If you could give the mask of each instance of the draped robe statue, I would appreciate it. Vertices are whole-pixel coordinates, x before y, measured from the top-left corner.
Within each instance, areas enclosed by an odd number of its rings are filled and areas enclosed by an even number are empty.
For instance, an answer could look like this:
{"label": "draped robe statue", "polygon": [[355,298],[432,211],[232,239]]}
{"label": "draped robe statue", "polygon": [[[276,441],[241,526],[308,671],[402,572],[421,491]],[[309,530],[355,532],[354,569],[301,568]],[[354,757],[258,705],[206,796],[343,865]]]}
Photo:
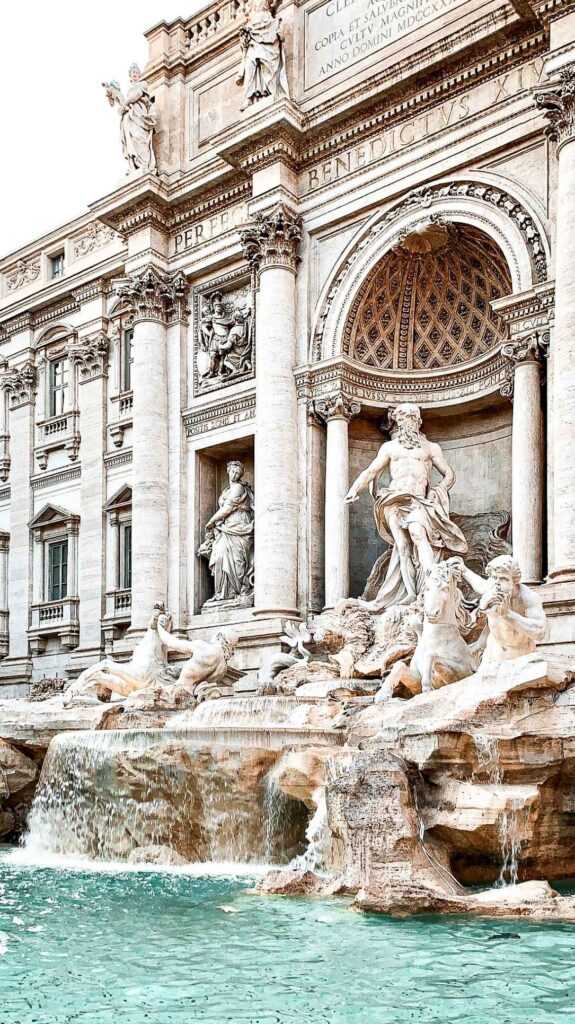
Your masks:
{"label": "draped robe statue", "polygon": [[214,580],[215,594],[206,604],[210,605],[225,601],[232,601],[243,604],[251,603],[253,596],[254,497],[251,486],[243,480],[244,468],[240,461],[231,461],[227,466],[229,485],[220,496],[218,509],[205,526],[205,540],[198,551],[199,555],[207,558]]}
{"label": "draped robe statue", "polygon": [[280,27],[280,19],[275,17],[275,4],[270,0],[248,0],[247,9],[247,20],[240,33],[240,40],[242,52],[242,68],[236,83],[244,86],[244,104],[241,109],[245,109],[255,101],[268,96],[277,99],[282,96],[290,97],[285,64],[285,52]]}
{"label": "draped robe statue", "polygon": [[128,173],[135,171],[157,174],[157,167],[153,144],[153,135],[156,129],[156,119],[152,113],[152,106],[155,100],[150,94],[147,82],[141,78],[140,68],[134,63],[129,70],[130,85],[125,96],[121,92],[118,83],[114,81],[102,83],[106,90],[106,95],[111,106],[117,106],[120,116],[120,129],[123,155],[128,164]]}
{"label": "draped robe statue", "polygon": [[[428,441],[421,431],[421,415],[418,406],[407,403],[390,410],[389,417],[392,427],[391,440],[383,444],[370,466],[357,477],[344,501],[353,503],[368,486],[374,498],[374,516],[379,535],[393,547],[387,573],[374,600],[357,602],[364,608],[378,613],[391,605],[411,604],[422,590],[426,571],[448,553],[466,554],[468,548],[466,540],[457,526],[450,519],[449,492],[455,482],[455,473],[445,460],[440,445]],[[386,487],[376,490],[379,478],[387,469],[390,481]],[[432,471],[435,467],[443,479],[436,485],[432,485]]]}

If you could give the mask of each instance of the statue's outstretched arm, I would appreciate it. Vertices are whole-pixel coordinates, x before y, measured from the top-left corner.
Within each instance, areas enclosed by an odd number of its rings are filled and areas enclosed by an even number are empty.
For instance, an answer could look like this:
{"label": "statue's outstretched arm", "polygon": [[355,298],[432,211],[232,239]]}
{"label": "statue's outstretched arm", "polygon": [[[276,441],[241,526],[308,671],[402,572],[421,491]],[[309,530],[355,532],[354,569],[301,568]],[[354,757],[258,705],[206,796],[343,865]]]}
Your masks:
{"label": "statue's outstretched arm", "polygon": [[382,445],[377,456],[367,468],[361,473],[358,476],[351,486],[345,499],[346,504],[356,501],[360,493],[388,467],[390,460],[388,444]]}
{"label": "statue's outstretched arm", "polygon": [[463,561],[463,559],[460,559],[462,570],[462,576],[473,590],[482,596],[488,589],[490,585],[489,581],[480,576],[467,567]]}
{"label": "statue's outstretched arm", "polygon": [[190,657],[193,653],[193,643],[176,637],[164,629],[165,628],[158,622],[157,631],[162,643],[167,649],[186,654]]}

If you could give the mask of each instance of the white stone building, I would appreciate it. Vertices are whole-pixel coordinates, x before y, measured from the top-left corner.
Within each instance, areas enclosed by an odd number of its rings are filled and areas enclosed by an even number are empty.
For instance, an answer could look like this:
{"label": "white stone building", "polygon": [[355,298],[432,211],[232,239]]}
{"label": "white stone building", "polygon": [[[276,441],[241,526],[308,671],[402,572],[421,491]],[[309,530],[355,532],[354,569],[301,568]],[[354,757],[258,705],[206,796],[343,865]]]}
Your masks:
{"label": "white stone building", "polygon": [[[419,404],[427,437],[439,441],[458,475],[450,505],[463,524],[488,512],[512,524],[513,546],[525,579],[540,587],[549,620],[547,645],[559,651],[575,650],[575,10],[568,0],[400,0],[304,0],[279,4],[289,97],[279,79],[276,94],[245,105],[237,78],[245,18],[269,9],[266,0],[217,0],[199,15],[150,28],[145,83],[155,102],[154,162],[129,174],[113,193],[93,202],[86,214],[0,260],[0,336],[2,404],[0,514],[0,680],[4,694],[23,693],[34,677],[76,674],[105,650],[121,657],[141,634],[155,602],[166,603],[182,636],[230,622],[240,625],[239,664],[255,670],[263,647],[277,645],[286,619],[307,616],[360,591],[381,548],[367,497],[350,509],[342,503],[350,481],[378,449],[385,409],[403,400]],[[196,554],[222,489],[228,460],[241,459],[255,495],[255,589],[253,601],[209,603],[214,587],[206,559]]]}

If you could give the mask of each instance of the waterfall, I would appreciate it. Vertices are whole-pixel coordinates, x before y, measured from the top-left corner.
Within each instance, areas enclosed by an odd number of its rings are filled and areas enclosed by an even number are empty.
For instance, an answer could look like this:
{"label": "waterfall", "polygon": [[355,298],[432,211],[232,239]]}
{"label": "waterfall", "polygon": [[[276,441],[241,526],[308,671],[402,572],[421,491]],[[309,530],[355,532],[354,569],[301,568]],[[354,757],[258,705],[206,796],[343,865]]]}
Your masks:
{"label": "waterfall", "polygon": [[[519,806],[515,800],[509,798],[511,802],[511,806],[504,809],[499,820],[498,826],[501,866],[496,886],[501,887],[518,884],[518,869],[521,846],[519,814]],[[503,776],[500,762],[497,738],[480,733],[473,735],[478,757],[478,766],[481,771],[486,773],[491,785],[498,786],[504,790]]]}
{"label": "waterfall", "polygon": [[305,837],[307,845],[305,852],[294,858],[289,864],[292,869],[300,871],[315,871],[325,866],[325,858],[329,841],[328,817],[327,813],[326,788],[321,786],[313,792],[312,796],[316,809],[310,820],[306,830]]}
{"label": "waterfall", "polygon": [[[188,862],[261,863],[270,859],[285,864],[302,848],[308,813],[301,802],[275,795],[267,777],[284,749],[285,730],[236,728],[210,729],[205,726],[195,729],[71,732],[57,735],[50,745],[32,808],[25,843],[28,853],[41,857],[46,854],[75,855],[100,860],[135,860],[149,848],[173,851]],[[305,735],[287,729],[294,743],[321,742],[320,730],[305,730]]]}
{"label": "waterfall", "polygon": [[298,717],[297,713],[302,707],[306,710],[305,705],[300,704],[295,697],[269,696],[254,696],[250,697],[236,697],[205,701],[192,711],[184,712],[174,718],[173,724],[176,728],[181,725],[197,727],[225,727],[230,725],[255,727],[260,726],[267,727],[283,723],[300,724],[294,717]]}

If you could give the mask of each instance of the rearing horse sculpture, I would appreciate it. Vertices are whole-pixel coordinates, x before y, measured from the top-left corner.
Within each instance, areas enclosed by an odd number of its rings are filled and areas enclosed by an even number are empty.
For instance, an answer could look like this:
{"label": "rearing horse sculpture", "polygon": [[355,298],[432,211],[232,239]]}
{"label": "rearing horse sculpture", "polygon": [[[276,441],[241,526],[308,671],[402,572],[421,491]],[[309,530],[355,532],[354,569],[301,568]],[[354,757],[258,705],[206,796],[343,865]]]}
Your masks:
{"label": "rearing horse sculpture", "polygon": [[385,684],[385,693],[391,693],[397,684],[402,683],[412,694],[429,691],[459,680],[475,672],[476,666],[473,649],[467,645],[460,632],[470,625],[470,616],[463,603],[463,598],[457,584],[462,580],[461,562],[457,559],[448,559],[433,566],[426,574],[423,601],[423,627],[410,665],[400,661],[395,664]]}
{"label": "rearing horse sculpture", "polygon": [[143,638],[136,646],[129,661],[121,663],[107,657],[83,671],[78,678],[65,692],[64,701],[65,705],[80,703],[90,703],[100,700],[108,700],[112,693],[125,697],[134,692],[163,682],[173,684],[176,680],[168,674],[167,653],[158,632],[158,623],[166,630],[171,629],[171,618],[166,615],[162,606],[156,606]]}

